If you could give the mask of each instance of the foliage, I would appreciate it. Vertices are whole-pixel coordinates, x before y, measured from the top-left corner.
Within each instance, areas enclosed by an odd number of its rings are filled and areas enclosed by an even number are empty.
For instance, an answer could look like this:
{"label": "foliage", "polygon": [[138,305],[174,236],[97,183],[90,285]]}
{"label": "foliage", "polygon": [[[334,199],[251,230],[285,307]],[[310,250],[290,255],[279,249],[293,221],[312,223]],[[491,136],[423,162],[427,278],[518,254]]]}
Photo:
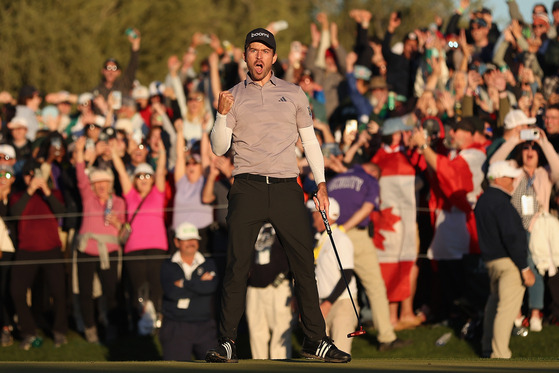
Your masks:
{"label": "foliage", "polygon": [[[227,39],[237,46],[242,46],[246,32],[252,28],[265,26],[272,21],[283,19],[288,20],[289,28],[277,34],[279,58],[286,58],[291,40],[310,42],[309,25],[319,11],[325,11],[339,26],[342,45],[351,49],[355,27],[354,22],[348,15],[351,8],[369,9],[374,14],[371,32],[382,37],[389,14],[392,10],[402,10],[404,23],[397,31],[396,40],[417,27],[426,27],[437,14],[447,19],[452,9],[452,0],[427,0],[423,1],[401,0],[286,0],[263,3],[250,0],[134,0],[22,0],[18,1],[0,0],[0,53],[3,62],[0,66],[0,90],[6,90],[14,95],[23,84],[33,84],[47,93],[63,89],[78,93],[89,90],[99,82],[102,63],[107,57],[114,57],[125,65],[129,58],[130,45],[124,34],[125,28],[134,27],[140,30],[142,37],[140,64],[138,78],[144,85],[153,80],[162,80],[166,73],[166,59],[173,54],[181,55],[187,48],[193,32],[214,33],[223,40]],[[211,51],[205,45],[198,50],[201,59]]]}

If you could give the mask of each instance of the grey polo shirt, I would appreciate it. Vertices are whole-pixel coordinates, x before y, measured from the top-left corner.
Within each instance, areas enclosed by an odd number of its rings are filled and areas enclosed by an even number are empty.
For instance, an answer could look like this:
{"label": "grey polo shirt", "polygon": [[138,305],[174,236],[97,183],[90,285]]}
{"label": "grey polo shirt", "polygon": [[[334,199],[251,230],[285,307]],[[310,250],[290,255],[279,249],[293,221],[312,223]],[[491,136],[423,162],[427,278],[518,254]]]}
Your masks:
{"label": "grey polo shirt", "polygon": [[233,175],[248,173],[281,178],[296,177],[299,173],[296,159],[295,144],[299,136],[298,129],[313,126],[313,121],[308,99],[300,87],[273,76],[263,87],[256,83],[248,76],[246,80],[239,83],[231,89],[235,101],[231,110],[227,115],[227,127],[232,130],[232,146],[235,168]]}

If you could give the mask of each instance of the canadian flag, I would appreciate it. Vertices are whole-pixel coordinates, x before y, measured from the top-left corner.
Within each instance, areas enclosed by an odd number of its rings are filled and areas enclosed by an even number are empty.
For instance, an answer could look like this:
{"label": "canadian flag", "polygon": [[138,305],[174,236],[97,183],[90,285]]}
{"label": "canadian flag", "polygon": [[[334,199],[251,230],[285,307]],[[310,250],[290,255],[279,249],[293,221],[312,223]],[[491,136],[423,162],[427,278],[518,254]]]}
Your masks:
{"label": "canadian flag", "polygon": [[410,273],[417,257],[416,199],[415,194],[415,179],[416,171],[402,147],[394,148],[383,146],[373,157],[372,162],[377,164],[381,170],[381,176],[379,181],[380,191],[380,208],[371,213],[371,219],[374,224],[374,234],[373,241],[377,249],[377,253],[381,270],[385,283],[389,302],[398,302],[410,297]]}

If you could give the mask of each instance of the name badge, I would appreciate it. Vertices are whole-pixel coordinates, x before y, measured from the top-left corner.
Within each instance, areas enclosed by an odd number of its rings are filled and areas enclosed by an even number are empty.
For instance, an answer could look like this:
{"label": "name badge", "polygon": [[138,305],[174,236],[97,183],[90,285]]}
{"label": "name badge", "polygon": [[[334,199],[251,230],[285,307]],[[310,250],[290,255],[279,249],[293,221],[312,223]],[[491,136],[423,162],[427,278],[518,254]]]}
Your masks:
{"label": "name badge", "polygon": [[190,300],[189,298],[183,298],[185,299],[180,299],[177,304],[177,308],[182,309],[187,309],[189,308]]}
{"label": "name badge", "polygon": [[534,196],[525,195],[521,195],[521,203],[522,215],[525,216],[530,216],[535,214],[534,207]]}

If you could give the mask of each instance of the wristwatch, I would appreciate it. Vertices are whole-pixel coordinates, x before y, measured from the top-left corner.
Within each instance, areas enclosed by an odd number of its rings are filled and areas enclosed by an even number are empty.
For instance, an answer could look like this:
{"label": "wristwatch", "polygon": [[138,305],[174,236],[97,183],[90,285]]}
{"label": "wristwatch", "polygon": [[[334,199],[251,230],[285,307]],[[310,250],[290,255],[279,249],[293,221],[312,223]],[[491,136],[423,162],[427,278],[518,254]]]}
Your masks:
{"label": "wristwatch", "polygon": [[426,143],[422,144],[422,145],[418,147],[421,151],[425,150],[428,146],[427,143]]}

